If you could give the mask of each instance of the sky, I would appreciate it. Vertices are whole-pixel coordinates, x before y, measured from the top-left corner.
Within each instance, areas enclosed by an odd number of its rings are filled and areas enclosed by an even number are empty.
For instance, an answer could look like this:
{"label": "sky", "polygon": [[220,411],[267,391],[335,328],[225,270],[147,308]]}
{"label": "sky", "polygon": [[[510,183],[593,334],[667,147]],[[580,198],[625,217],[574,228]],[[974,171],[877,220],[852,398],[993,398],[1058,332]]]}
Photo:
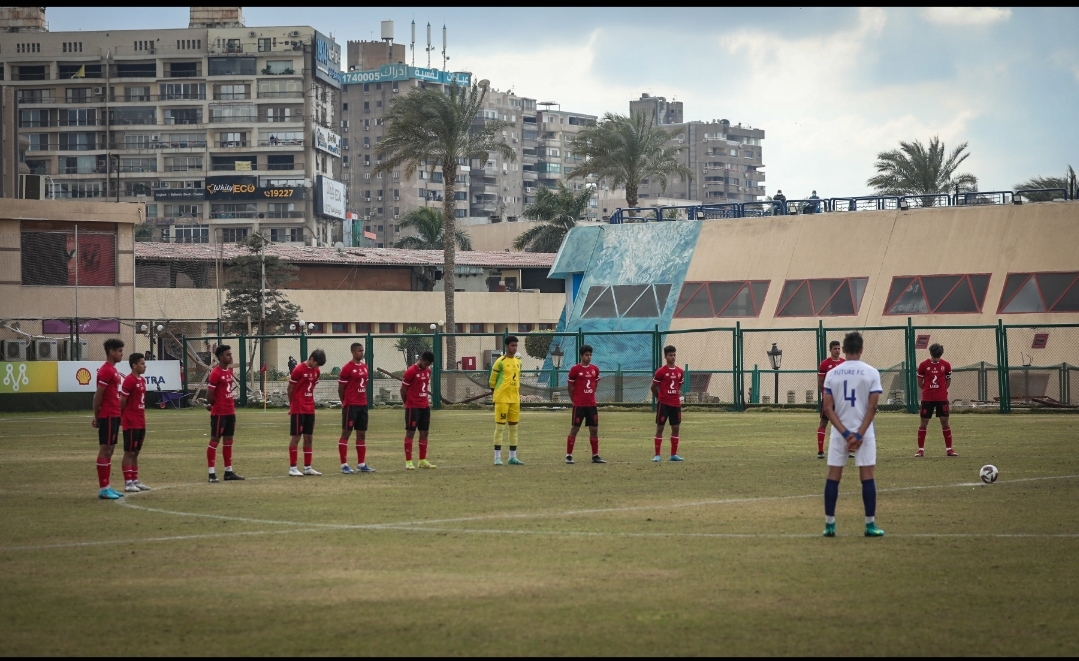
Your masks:
{"label": "sky", "polygon": [[[395,20],[396,42],[408,44],[411,20],[417,22],[417,66],[426,66],[425,28],[430,21],[437,50],[431,64],[441,67],[441,26],[448,26],[449,68],[490,80],[493,87],[542,101],[557,101],[564,110],[600,115],[607,112],[627,113],[629,101],[644,92],[683,102],[685,120],[725,119],[765,130],[763,150],[768,195],[781,188],[790,200],[816,190],[821,197],[866,195],[876,155],[906,142],[939,136],[949,149],[966,141],[970,155],[959,170],[977,175],[980,190],[1007,190],[1032,176],[1062,176],[1067,165],[1079,165],[1079,8],[775,9],[533,8],[425,8],[243,7],[246,25],[309,25],[336,38],[344,53],[346,41],[378,39],[381,20]],[[102,8],[49,7],[48,16],[51,31],[187,27],[186,7]]]}

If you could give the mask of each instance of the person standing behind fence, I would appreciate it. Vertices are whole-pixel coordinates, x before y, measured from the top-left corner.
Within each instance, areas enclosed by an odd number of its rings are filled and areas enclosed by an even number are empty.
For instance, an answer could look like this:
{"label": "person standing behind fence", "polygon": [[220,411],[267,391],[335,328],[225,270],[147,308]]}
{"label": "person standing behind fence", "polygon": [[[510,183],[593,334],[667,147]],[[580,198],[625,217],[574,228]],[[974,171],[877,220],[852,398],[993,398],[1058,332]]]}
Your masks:
{"label": "person standing behind fence", "polygon": [[[822,394],[823,390],[825,377],[830,370],[838,365],[842,364],[845,360],[840,356],[841,350],[841,342],[833,340],[829,345],[830,356],[821,362],[818,369],[818,392]],[[822,405],[817,434],[818,459],[825,459],[824,447],[824,443],[828,419]]]}
{"label": "person standing behind fence", "polygon": [[234,472],[232,461],[233,440],[236,420],[235,411],[235,378],[231,367],[233,360],[230,345],[219,345],[214,353],[219,363],[214,366],[209,377],[207,387],[207,403],[206,408],[211,414],[211,426],[210,439],[207,449],[208,483],[215,484],[219,482],[216,473],[216,454],[219,443],[223,441],[223,458],[225,465],[224,481],[240,481],[245,479]]}
{"label": "person standing behind fence", "polygon": [[120,389],[123,379],[114,366],[122,359],[124,344],[120,339],[110,338],[103,343],[107,358],[97,373],[97,386],[92,405],[93,415],[91,426],[98,429],[99,451],[96,463],[96,468],[99,481],[99,499],[118,499],[124,495],[112,489],[110,485],[111,475],[111,460],[120,430]]}
{"label": "person standing behind fence", "polygon": [[952,376],[951,364],[941,358],[944,350],[942,345],[936,343],[929,347],[930,357],[919,365],[917,372],[918,385],[922,390],[922,398],[920,410],[920,426],[918,432],[918,450],[915,457],[923,457],[925,439],[929,422],[935,412],[940,420],[946,447],[946,456],[951,457],[959,456],[952,446],[953,439],[949,421],[950,411],[948,389]]}
{"label": "person standing behind fence", "polygon": [[[316,348],[305,362],[299,364],[291,373],[287,392],[290,403],[290,434],[289,455],[290,463],[289,476],[318,476],[322,474],[312,468],[313,452],[313,433],[315,422],[315,407],[314,390],[320,378],[321,373],[319,368],[326,364],[326,356],[323,350]],[[304,468],[302,472],[297,468],[298,448],[301,435],[303,439]]]}

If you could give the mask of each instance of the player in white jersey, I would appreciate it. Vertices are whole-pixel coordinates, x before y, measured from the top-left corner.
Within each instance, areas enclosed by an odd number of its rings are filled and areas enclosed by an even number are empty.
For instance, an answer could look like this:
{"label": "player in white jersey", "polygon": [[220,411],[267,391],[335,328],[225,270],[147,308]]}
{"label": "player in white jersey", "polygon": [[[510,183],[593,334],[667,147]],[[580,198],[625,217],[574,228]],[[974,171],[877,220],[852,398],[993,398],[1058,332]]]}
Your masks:
{"label": "player in white jersey", "polygon": [[865,537],[882,537],[885,532],[875,525],[876,492],[874,477],[876,458],[876,447],[873,421],[882,387],[878,370],[860,360],[863,350],[863,338],[859,332],[851,332],[846,335],[842,346],[846,360],[828,371],[823,384],[823,410],[832,424],[828,458],[829,467],[824,496],[826,526],[823,535],[827,537],[835,537],[835,510],[843,468],[848,458],[848,452],[852,452],[860,473],[865,514]]}

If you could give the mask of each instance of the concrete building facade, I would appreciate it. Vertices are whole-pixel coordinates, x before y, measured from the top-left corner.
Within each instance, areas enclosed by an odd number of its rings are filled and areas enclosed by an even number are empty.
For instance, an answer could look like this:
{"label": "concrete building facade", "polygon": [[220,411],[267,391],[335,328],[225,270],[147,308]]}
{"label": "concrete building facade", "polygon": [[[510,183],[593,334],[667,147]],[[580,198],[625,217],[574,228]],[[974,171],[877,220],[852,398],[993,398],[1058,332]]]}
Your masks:
{"label": "concrete building facade", "polygon": [[142,238],[179,242],[235,242],[260,229],[277,242],[325,244],[344,217],[343,204],[324,203],[343,195],[339,149],[340,52],[332,40],[308,26],[245,27],[240,8],[192,8],[188,28],[97,32],[47,32],[43,10],[36,28],[22,27],[28,18],[0,13],[0,58],[0,84],[15,88],[19,134],[29,140],[26,162],[31,173],[46,177],[48,199],[103,199],[145,203],[148,216]]}

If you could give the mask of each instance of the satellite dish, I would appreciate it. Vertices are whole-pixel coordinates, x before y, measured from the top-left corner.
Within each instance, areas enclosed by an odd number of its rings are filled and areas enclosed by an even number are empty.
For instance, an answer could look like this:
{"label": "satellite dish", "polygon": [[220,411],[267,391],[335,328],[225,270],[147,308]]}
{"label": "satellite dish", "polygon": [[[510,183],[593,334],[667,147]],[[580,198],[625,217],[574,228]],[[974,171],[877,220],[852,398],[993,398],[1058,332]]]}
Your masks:
{"label": "satellite dish", "polygon": [[344,246],[343,242],[339,242],[334,243],[334,247],[338,250],[343,250],[345,246]]}

